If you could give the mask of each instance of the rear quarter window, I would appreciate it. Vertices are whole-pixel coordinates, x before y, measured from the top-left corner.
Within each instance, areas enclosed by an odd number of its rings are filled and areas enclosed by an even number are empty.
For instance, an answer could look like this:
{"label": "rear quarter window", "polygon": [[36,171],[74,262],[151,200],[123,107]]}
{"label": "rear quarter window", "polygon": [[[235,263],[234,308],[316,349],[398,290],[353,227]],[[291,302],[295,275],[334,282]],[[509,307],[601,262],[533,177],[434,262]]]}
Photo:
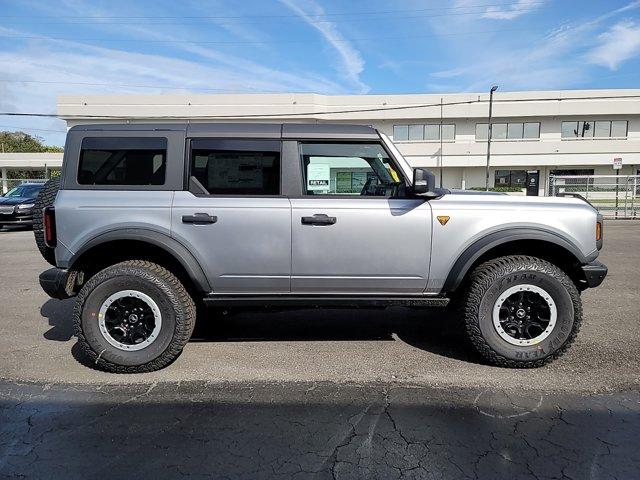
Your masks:
{"label": "rear quarter window", "polygon": [[112,137],[106,138],[88,138],[82,140],[77,178],[78,185],[114,185],[125,186],[164,185],[166,176],[167,138],[135,138],[131,137],[121,138]]}

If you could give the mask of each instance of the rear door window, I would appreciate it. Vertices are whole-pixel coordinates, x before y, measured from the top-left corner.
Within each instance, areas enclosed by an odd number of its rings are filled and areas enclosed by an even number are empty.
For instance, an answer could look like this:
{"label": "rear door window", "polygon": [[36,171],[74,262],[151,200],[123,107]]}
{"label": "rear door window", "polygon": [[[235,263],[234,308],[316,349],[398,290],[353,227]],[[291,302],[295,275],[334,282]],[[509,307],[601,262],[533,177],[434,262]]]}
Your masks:
{"label": "rear door window", "polygon": [[84,138],[82,142],[77,180],[80,185],[111,185],[128,186],[161,185],[165,183],[166,170],[167,138],[140,138],[124,137],[120,138],[110,137],[108,138]]}
{"label": "rear door window", "polygon": [[279,195],[280,191],[280,154],[281,142],[277,140],[217,140],[195,139],[191,141],[191,175],[212,195],[246,195],[250,196]]}

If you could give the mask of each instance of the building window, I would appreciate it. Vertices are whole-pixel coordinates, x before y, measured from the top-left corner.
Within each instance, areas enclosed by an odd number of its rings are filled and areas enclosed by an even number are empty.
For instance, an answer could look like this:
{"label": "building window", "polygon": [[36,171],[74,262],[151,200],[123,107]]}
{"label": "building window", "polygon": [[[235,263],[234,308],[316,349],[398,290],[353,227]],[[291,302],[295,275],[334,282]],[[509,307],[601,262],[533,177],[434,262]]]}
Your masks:
{"label": "building window", "polygon": [[425,140],[430,141],[435,141],[439,140],[439,125],[425,125]]}
{"label": "building window", "polygon": [[524,123],[509,123],[507,126],[507,139],[522,139],[524,132]]}
{"label": "building window", "polygon": [[628,121],[611,121],[611,138],[626,138],[628,133]]}
{"label": "building window", "polygon": [[628,121],[617,121],[599,120],[597,121],[566,121],[562,122],[561,135],[563,139],[569,139],[574,138],[581,139],[604,138],[626,138],[628,131]]}
{"label": "building window", "polygon": [[[492,123],[492,140],[524,140],[539,139],[540,135],[540,122],[511,122],[509,123]],[[488,137],[488,123],[478,123],[476,126],[476,141],[485,141]]]}
{"label": "building window", "polygon": [[505,123],[494,123],[496,124],[492,124],[491,129],[492,141],[493,139],[500,140],[506,140],[507,138],[507,124]]}
{"label": "building window", "polygon": [[476,140],[487,140],[488,138],[488,124],[486,123],[478,123],[480,124],[476,124],[476,135],[475,133]]}
{"label": "building window", "polygon": [[540,122],[524,122],[523,137],[525,139],[540,139]]}
{"label": "building window", "polygon": [[417,124],[413,125],[394,125],[393,130],[393,139],[395,142],[414,141],[439,141],[441,138],[441,131],[442,133],[442,141],[455,141],[455,124],[443,124],[442,126],[439,124]]}
{"label": "building window", "polygon": [[442,127],[442,140],[445,141],[454,141],[455,139],[455,125],[453,124],[444,124],[440,127]]}
{"label": "building window", "polygon": [[422,125],[409,125],[408,128],[408,140],[411,141],[420,141],[424,139],[424,126]]}
{"label": "building window", "polygon": [[393,128],[393,137],[394,141],[407,141],[408,139],[408,133],[409,129],[408,125],[395,125]]}
{"label": "building window", "polygon": [[611,136],[611,121],[596,121],[594,131],[594,137],[599,138],[607,138]]}
{"label": "building window", "polygon": [[524,188],[526,180],[526,170],[496,170],[495,175],[495,187],[523,188]]}

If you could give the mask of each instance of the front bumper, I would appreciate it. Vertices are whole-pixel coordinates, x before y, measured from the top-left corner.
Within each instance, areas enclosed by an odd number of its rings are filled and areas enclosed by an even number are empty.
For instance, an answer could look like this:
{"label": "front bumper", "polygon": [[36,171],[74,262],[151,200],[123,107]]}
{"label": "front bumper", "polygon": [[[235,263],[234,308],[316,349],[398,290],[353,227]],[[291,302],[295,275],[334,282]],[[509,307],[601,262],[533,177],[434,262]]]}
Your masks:
{"label": "front bumper", "polygon": [[585,279],[589,288],[594,288],[598,286],[602,283],[608,273],[608,269],[602,262],[594,261],[582,266],[582,269],[584,273]]}
{"label": "front bumper", "polygon": [[58,299],[65,299],[75,295],[74,288],[76,284],[77,272],[58,268],[52,268],[41,273],[39,277],[39,282],[41,287],[50,297]]}
{"label": "front bumper", "polygon": [[31,211],[27,212],[29,213],[19,214],[15,213],[10,215],[6,214],[0,214],[0,225],[33,225],[33,215]]}

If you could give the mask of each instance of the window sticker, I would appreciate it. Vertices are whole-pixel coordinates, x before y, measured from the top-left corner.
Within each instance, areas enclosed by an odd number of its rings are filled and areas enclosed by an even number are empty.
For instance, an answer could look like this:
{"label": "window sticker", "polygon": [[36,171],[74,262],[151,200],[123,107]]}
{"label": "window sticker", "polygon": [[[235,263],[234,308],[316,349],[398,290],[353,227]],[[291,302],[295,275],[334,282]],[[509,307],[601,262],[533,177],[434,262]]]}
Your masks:
{"label": "window sticker", "polygon": [[330,185],[330,168],[329,164],[322,164],[310,163],[307,168],[307,190],[320,193],[325,192],[329,193]]}

